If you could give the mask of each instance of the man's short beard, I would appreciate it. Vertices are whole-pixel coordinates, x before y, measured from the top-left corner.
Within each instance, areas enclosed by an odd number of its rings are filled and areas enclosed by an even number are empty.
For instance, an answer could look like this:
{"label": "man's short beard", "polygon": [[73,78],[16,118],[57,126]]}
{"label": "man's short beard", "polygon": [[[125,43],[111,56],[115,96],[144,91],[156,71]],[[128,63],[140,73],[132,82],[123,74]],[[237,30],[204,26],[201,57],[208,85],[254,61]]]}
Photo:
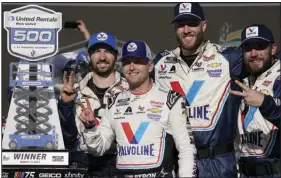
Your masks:
{"label": "man's short beard", "polygon": [[176,36],[176,38],[181,48],[189,51],[196,51],[201,44],[204,40],[203,36],[203,32],[201,33],[197,36],[198,38],[198,40],[196,41],[194,46],[189,48],[184,47],[184,45],[179,36]]}
{"label": "man's short beard", "polygon": [[252,71],[252,69],[249,64],[248,62],[246,65],[247,70],[251,75],[255,76],[259,76],[266,71],[272,66],[272,59],[266,61],[265,62],[263,66],[260,70],[256,71]]}
{"label": "man's short beard", "polygon": [[109,66],[111,67],[104,71],[99,70],[97,66],[92,65],[93,72],[94,72],[99,76],[104,77],[104,78],[109,76],[112,72],[114,72],[115,67],[115,63],[113,63],[112,66]]}

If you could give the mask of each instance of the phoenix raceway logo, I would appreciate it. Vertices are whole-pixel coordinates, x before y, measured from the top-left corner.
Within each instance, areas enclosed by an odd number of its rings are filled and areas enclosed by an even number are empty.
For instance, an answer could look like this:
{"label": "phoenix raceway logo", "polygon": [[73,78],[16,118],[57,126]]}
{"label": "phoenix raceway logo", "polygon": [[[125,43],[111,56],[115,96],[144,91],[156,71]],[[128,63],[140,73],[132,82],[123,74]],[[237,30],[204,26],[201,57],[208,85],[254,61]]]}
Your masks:
{"label": "phoenix raceway logo", "polygon": [[149,122],[141,122],[139,126],[136,129],[134,133],[133,130],[129,122],[122,122],[121,125],[123,129],[127,139],[130,145],[120,145],[118,146],[119,156],[139,155],[148,156],[154,156],[153,152],[154,148],[154,144],[144,145],[142,145],[140,144],[143,136],[145,132],[146,132],[149,125]]}

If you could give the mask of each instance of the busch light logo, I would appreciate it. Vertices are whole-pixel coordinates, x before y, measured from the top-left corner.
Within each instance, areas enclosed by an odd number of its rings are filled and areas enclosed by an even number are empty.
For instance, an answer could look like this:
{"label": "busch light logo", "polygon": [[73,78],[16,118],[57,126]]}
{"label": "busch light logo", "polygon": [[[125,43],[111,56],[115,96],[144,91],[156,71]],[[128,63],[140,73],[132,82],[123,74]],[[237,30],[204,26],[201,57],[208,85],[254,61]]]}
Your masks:
{"label": "busch light logo", "polygon": [[58,33],[62,27],[62,14],[46,8],[36,5],[28,5],[15,9],[14,9],[9,12],[4,12],[4,26],[8,33],[8,50],[10,54],[19,58],[24,59],[30,61],[36,61],[53,56],[58,52]]}

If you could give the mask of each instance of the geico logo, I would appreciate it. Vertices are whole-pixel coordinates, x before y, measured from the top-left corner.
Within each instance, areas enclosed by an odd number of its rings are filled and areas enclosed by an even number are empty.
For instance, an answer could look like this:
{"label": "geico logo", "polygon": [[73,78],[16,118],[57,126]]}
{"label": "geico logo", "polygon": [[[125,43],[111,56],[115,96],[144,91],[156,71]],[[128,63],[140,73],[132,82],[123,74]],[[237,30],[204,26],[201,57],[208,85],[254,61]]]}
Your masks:
{"label": "geico logo", "polygon": [[61,174],[62,173],[41,173],[40,172],[39,177],[46,178],[58,178],[62,177]]}

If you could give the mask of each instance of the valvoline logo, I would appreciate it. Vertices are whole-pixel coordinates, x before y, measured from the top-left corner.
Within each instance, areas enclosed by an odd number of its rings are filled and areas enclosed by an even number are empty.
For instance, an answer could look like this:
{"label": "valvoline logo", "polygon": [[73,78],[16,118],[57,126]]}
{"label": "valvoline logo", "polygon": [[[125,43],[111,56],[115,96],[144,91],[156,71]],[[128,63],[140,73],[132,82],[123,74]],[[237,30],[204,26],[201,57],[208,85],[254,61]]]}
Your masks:
{"label": "valvoline logo", "polygon": [[167,65],[165,64],[161,64],[160,67],[161,71],[167,71]]}
{"label": "valvoline logo", "polygon": [[141,122],[137,129],[136,130],[134,134],[133,131],[129,123],[128,122],[124,122],[122,123],[121,124],[127,138],[128,142],[131,144],[139,144],[145,132],[146,131],[149,124],[149,122]]}

